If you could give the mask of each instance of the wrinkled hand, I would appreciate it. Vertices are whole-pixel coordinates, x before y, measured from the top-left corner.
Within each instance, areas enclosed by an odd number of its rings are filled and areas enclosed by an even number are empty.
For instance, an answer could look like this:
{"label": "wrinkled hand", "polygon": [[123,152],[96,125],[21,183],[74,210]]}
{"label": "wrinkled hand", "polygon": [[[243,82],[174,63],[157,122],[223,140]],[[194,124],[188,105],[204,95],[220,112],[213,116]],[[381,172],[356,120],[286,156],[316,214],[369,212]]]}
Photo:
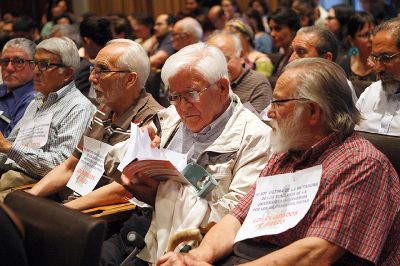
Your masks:
{"label": "wrinkled hand", "polygon": [[199,261],[197,258],[192,255],[188,253],[180,253],[168,252],[160,258],[157,262],[157,266],[210,266],[212,265],[208,263],[203,261]]}
{"label": "wrinkled hand", "polygon": [[154,129],[154,128],[149,125],[147,125],[140,128],[141,131],[144,132],[147,130],[148,133],[151,141],[151,146],[152,148],[156,148],[159,147],[160,143],[161,143],[161,139],[156,133]]}
{"label": "wrinkled hand", "polygon": [[126,166],[122,173],[121,178],[123,186],[130,192],[138,199],[154,207],[158,186],[160,182],[154,179],[144,175],[142,172],[135,172],[134,174],[128,170],[130,168]]}
{"label": "wrinkled hand", "polygon": [[0,131],[0,152],[2,153],[6,153],[4,154],[8,153],[11,148],[11,142],[8,141]]}

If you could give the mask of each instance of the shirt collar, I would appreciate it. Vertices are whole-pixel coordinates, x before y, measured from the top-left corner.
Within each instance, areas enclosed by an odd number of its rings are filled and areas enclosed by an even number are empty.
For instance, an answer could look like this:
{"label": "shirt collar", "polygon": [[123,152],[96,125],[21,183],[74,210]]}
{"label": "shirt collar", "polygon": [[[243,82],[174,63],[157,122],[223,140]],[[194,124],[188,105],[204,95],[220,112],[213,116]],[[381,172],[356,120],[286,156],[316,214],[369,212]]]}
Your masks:
{"label": "shirt collar", "polygon": [[14,89],[10,92],[9,93],[7,92],[7,88],[4,84],[1,86],[0,87],[0,97],[2,97],[8,94],[13,94],[14,97],[16,98],[20,98],[24,95],[25,95],[27,91],[32,90],[33,86],[33,80],[30,80],[30,81]]}
{"label": "shirt collar", "polygon": [[[60,89],[54,92],[49,93],[48,97],[47,98],[47,102],[54,102],[63,97],[70,92],[75,88],[75,83],[72,79],[72,81]],[[43,99],[44,97],[45,96],[41,93],[36,91],[35,94],[35,99]]]}
{"label": "shirt collar", "polygon": [[246,67],[242,72],[240,76],[239,74],[239,78],[238,76],[234,81],[231,82],[231,87],[233,88],[237,86],[242,80],[250,71],[250,69]]}
{"label": "shirt collar", "polygon": [[149,100],[149,96],[144,89],[141,89],[141,91],[139,97],[133,105],[120,117],[116,120],[114,124],[121,128],[128,128],[130,127],[130,123],[134,121],[136,116],[142,108],[144,108]]}

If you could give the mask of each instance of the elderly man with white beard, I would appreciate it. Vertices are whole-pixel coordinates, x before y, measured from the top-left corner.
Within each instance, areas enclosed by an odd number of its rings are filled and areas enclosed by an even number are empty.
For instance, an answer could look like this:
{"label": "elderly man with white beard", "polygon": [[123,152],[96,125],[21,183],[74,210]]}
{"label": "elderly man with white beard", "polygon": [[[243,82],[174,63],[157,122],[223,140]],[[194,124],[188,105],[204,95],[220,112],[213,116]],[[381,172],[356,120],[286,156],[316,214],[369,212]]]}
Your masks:
{"label": "elderly man with white beard", "polygon": [[356,129],[359,130],[383,134],[400,136],[400,20],[394,19],[377,26],[374,30],[372,42],[372,49],[369,61],[374,67],[375,72],[380,80],[370,85],[361,95],[357,103],[357,107],[361,112],[365,118]]}
{"label": "elderly man with white beard", "polygon": [[[243,239],[249,238],[260,247],[275,246],[274,252],[262,252],[246,265],[330,265],[345,256],[350,256],[351,265],[364,265],[368,263],[383,265],[400,265],[400,218],[399,214],[400,198],[400,188],[399,179],[389,160],[370,143],[354,131],[354,126],[360,121],[361,117],[353,102],[344,71],[336,63],[320,58],[304,58],[290,63],[279,78],[274,91],[272,105],[268,112],[273,130],[271,137],[271,145],[275,152],[270,158],[256,183],[250,191],[238,204],[236,208],[209,231],[198,248],[191,250],[188,254],[170,252],[160,258],[157,265],[234,265],[245,262],[236,253],[227,257],[232,251],[235,239],[241,244]],[[308,179],[312,168],[318,169],[314,195],[310,197],[309,205],[304,209],[299,208],[299,203],[292,204],[293,223],[288,226],[285,216],[274,217],[282,224],[279,231],[272,233],[273,227],[265,224],[271,216],[270,208],[263,213],[261,226],[254,217],[259,217],[254,203],[268,204],[267,199],[261,198],[259,191],[265,191],[265,195],[269,195],[273,192],[271,188],[261,184],[273,184],[285,177],[289,180]],[[291,198],[282,192],[278,195],[284,201]],[[296,211],[303,212],[304,216],[295,217]]]}

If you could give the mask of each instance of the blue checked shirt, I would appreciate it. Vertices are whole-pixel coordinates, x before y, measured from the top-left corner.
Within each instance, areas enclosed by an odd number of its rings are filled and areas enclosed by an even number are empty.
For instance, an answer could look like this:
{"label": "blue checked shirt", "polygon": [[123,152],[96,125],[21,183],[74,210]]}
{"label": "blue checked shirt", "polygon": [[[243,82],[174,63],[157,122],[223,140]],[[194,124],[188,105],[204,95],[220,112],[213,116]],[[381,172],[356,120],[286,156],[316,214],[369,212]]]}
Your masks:
{"label": "blue checked shirt", "polygon": [[[13,170],[22,171],[34,178],[40,178],[47,174],[52,169],[60,164],[69,157],[71,153],[80,140],[81,136],[88,125],[96,109],[91,103],[76,87],[73,81],[59,90],[48,95],[47,101],[43,102],[43,95],[39,93],[35,93],[35,98],[27,108],[25,114],[9,135],[8,140],[12,142],[12,147],[7,155],[4,154],[0,155],[0,168],[7,170]],[[20,127],[26,122],[52,113],[52,118],[47,142],[44,146],[38,149],[30,148],[22,145],[16,140]],[[10,164],[4,164],[7,158],[15,161]]]}

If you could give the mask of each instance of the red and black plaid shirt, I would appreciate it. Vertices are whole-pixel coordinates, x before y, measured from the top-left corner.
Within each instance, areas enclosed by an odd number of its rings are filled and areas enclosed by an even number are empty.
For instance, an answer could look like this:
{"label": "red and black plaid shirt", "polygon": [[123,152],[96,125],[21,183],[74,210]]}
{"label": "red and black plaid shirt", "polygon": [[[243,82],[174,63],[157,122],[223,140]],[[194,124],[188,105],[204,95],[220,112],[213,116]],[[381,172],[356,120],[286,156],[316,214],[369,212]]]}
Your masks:
{"label": "red and black plaid shirt", "polygon": [[[322,164],[323,172],[319,189],[310,209],[306,215],[295,227],[277,235],[260,237],[260,241],[265,241],[280,246],[286,246],[297,240],[308,237],[318,237],[329,241],[343,248],[357,256],[375,263],[389,265],[400,265],[400,187],[399,178],[387,158],[370,143],[359,135],[355,133],[343,140],[336,133],[332,133],[308,150],[300,154],[287,153],[281,154],[274,154],[267,163],[266,168],[262,171],[260,176],[268,176],[292,172]],[[247,195],[242,199],[232,213],[242,224],[247,214],[253,198],[255,189],[255,184]]]}

